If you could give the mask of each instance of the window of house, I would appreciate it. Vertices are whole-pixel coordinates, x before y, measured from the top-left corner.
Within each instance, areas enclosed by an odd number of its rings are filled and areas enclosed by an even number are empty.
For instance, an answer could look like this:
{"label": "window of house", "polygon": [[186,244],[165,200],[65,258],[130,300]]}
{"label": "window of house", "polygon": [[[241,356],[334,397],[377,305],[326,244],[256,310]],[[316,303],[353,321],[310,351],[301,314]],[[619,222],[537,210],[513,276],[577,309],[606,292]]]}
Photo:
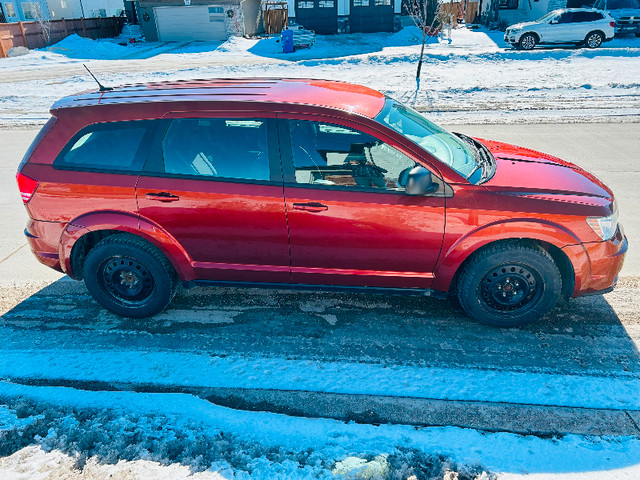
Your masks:
{"label": "window of house", "polygon": [[378,6],[390,6],[391,4],[391,0],[375,0],[375,5]]}
{"label": "window of house", "polygon": [[501,9],[518,9],[519,4],[517,0],[499,0],[498,7]]}
{"label": "window of house", "polygon": [[16,18],[17,16],[16,11],[15,4],[11,2],[8,2],[4,4],[6,16],[9,18]]}
{"label": "window of house", "polygon": [[314,7],[314,2],[312,1],[299,1],[297,5],[298,5],[298,8],[303,9],[313,9]]}
{"label": "window of house", "polygon": [[353,0],[353,3],[354,7],[368,7],[370,3],[369,4],[369,0]]}
{"label": "window of house", "polygon": [[343,126],[316,122],[291,120],[290,128],[296,184],[312,184],[323,187],[347,187],[396,191],[404,191],[402,177],[415,166],[416,162],[394,148],[372,136]]}
{"label": "window of house", "polygon": [[23,10],[24,18],[27,20],[35,20],[43,18],[40,3],[23,2],[21,5]]}
{"label": "window of house", "polygon": [[320,0],[319,3],[319,7],[322,8],[334,8],[335,6],[335,0]]}
{"label": "window of house", "polygon": [[270,180],[269,162],[267,150],[267,124],[265,120],[255,119],[212,119],[185,119],[173,120],[162,142],[162,148],[164,163],[164,171],[169,174],[254,180]]}

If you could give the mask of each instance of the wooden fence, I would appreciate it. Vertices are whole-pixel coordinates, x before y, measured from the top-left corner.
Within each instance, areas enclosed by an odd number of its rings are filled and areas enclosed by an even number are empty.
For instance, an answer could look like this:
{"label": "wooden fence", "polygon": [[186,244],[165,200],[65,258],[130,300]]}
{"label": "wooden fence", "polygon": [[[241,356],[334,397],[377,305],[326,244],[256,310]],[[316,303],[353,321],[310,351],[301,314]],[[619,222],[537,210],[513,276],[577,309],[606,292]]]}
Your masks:
{"label": "wooden fence", "polygon": [[54,20],[41,23],[36,21],[11,23],[0,23],[0,58],[6,57],[9,49],[19,46],[23,46],[30,49],[41,48],[58,42],[69,35],[76,33],[81,36],[94,39],[119,36],[125,19],[121,17],[109,17],[107,18],[87,18]]}

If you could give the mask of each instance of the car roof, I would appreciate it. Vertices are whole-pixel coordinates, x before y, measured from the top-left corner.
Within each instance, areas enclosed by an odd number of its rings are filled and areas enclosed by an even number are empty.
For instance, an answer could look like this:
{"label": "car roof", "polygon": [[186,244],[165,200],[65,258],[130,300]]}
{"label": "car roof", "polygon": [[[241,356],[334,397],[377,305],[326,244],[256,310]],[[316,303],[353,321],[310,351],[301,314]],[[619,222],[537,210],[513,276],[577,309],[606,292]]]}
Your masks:
{"label": "car roof", "polygon": [[193,101],[198,102],[206,102],[211,109],[211,102],[248,102],[310,105],[330,108],[354,113],[373,118],[381,111],[386,97],[381,93],[368,87],[336,81],[309,79],[257,78],[223,78],[215,79],[180,80],[169,82],[158,82],[142,84],[123,85],[106,91],[90,91],[63,98],[52,106],[52,113],[59,109],[119,104]]}

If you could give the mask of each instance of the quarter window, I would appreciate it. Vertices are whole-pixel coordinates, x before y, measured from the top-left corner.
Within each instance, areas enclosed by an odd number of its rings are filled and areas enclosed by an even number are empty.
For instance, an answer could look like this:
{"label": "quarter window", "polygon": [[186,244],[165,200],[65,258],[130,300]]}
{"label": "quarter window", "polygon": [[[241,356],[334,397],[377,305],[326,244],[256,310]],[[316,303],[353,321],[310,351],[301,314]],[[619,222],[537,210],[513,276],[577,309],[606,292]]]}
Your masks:
{"label": "quarter window", "polygon": [[128,121],[92,125],[84,129],[74,137],[56,159],[54,163],[54,167],[80,168],[89,170],[129,172],[134,173],[140,170],[148,152],[147,146],[154,131],[155,121]]}
{"label": "quarter window", "polygon": [[267,127],[266,120],[256,119],[213,119],[185,119],[173,120],[162,142],[162,148],[165,173],[169,174],[255,180],[270,180],[267,147]]}
{"label": "quarter window", "polygon": [[291,120],[290,124],[295,180],[299,184],[312,184],[325,187],[347,187],[396,191],[404,191],[404,177],[417,163],[394,148],[372,136],[346,127],[325,123]]}

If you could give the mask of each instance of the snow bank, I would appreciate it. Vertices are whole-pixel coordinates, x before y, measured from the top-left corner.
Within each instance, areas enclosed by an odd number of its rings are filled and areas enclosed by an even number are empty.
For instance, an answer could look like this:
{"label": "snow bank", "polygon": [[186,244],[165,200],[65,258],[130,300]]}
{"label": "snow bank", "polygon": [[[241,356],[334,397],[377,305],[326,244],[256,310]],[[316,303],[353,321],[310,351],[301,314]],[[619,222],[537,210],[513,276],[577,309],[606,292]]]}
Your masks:
{"label": "snow bank", "polygon": [[94,40],[82,37],[76,34],[72,34],[55,44],[43,50],[60,54],[70,58],[116,59],[121,58],[131,53],[129,48],[108,40]]}
{"label": "snow bank", "polygon": [[[356,478],[407,479],[413,474],[420,478],[441,478],[447,470],[460,471],[460,478],[472,479],[481,475],[483,469],[500,474],[507,473],[506,478],[519,478],[522,472],[564,476],[571,479],[637,477],[640,473],[640,440],[634,437],[592,438],[572,435],[549,439],[503,433],[486,433],[460,428],[416,428],[392,425],[373,426],[318,419],[297,418],[271,413],[238,411],[217,406],[185,394],[153,394],[113,392],[89,392],[60,387],[31,387],[0,383],[0,399],[16,411],[15,417],[36,418],[27,426],[16,425],[9,435],[1,433],[6,455],[15,456],[0,460],[0,474],[14,471],[23,449],[29,445],[38,445],[46,452],[60,451],[80,460],[80,467],[90,457],[103,464],[114,464],[120,460],[157,462],[168,467],[188,466],[192,471],[215,471],[227,478],[245,479],[306,478]],[[39,455],[37,449],[31,449],[31,457]]]}

